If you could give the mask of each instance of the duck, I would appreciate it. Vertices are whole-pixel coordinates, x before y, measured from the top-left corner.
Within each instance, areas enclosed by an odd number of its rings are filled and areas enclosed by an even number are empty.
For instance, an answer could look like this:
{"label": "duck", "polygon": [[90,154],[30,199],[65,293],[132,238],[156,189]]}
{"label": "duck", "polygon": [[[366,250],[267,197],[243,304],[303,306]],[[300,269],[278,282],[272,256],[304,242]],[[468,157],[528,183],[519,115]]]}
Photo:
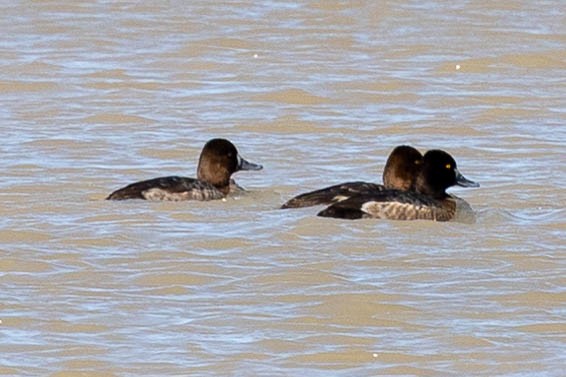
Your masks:
{"label": "duck", "polygon": [[388,157],[383,172],[383,184],[359,181],[350,182],[346,182],[298,195],[284,203],[281,207],[282,209],[306,207],[318,205],[328,205],[345,200],[353,196],[362,194],[382,191],[387,189],[410,190],[414,188],[416,178],[421,166],[423,155],[415,148],[408,145],[399,145],[394,148]]}
{"label": "duck", "polygon": [[448,153],[442,150],[428,150],[423,157],[422,166],[416,178],[414,189],[405,191],[397,189],[389,189],[356,195],[344,200],[333,204],[318,213],[318,216],[345,219],[361,219],[416,220],[451,221],[457,216],[458,211],[472,208],[462,199],[446,193],[446,189],[455,185],[463,187],[480,187],[479,183],[470,180],[461,174],[453,157]]}
{"label": "duck", "polygon": [[255,171],[263,169],[262,165],[250,162],[241,157],[233,143],[227,139],[215,138],[205,143],[199,158],[197,172],[197,178],[192,178],[177,176],[168,176],[155,178],[132,183],[113,192],[105,198],[109,200],[142,199],[156,201],[179,201],[192,200],[205,201],[223,199],[234,189],[241,189],[231,177],[235,172],[248,170]]}

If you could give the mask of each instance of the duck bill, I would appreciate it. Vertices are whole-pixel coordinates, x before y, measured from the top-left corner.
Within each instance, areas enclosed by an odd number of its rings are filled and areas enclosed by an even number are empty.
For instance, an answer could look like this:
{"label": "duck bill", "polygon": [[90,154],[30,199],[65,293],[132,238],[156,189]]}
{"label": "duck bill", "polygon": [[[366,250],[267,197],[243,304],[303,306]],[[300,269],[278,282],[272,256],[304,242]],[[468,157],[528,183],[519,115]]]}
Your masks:
{"label": "duck bill", "polygon": [[456,183],[458,186],[465,187],[480,187],[479,183],[470,180],[465,177],[456,169],[455,171],[456,175]]}
{"label": "duck bill", "polygon": [[259,170],[263,169],[263,166],[259,164],[252,163],[246,160],[240,156],[238,156],[238,170]]}

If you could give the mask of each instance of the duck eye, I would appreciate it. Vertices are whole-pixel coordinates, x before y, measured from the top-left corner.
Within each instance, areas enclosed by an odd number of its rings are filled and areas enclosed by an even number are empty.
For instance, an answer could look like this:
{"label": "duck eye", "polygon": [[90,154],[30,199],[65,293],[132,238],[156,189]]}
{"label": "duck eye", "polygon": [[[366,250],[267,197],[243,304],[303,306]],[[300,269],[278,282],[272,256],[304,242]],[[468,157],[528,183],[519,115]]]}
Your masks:
{"label": "duck eye", "polygon": [[416,160],[415,159],[414,164],[419,165],[421,164],[421,160]]}
{"label": "duck eye", "polygon": [[447,169],[452,169],[452,165],[450,164],[446,164],[445,167]]}

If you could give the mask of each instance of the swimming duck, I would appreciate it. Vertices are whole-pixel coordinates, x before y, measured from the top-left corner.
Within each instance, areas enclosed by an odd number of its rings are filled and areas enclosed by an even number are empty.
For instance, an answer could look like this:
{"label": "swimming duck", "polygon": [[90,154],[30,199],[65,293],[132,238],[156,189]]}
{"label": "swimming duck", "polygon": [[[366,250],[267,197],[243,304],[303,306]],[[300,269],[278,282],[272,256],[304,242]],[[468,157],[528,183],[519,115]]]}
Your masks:
{"label": "swimming duck", "polygon": [[345,200],[352,196],[367,193],[388,189],[409,190],[414,187],[415,181],[422,162],[422,154],[412,146],[402,145],[396,147],[390,154],[384,168],[383,177],[383,185],[379,184],[359,181],[342,183],[299,195],[291,199],[282,205],[282,209],[305,207],[324,204],[326,205]]}
{"label": "swimming duck", "polygon": [[464,177],[457,168],[457,164],[453,157],[444,151],[438,150],[430,150],[424,155],[421,169],[416,178],[414,191],[406,191],[391,189],[357,195],[336,203],[318,213],[318,216],[348,219],[374,218],[396,220],[415,220],[419,219],[441,221],[448,221],[453,219],[460,206],[470,206],[461,199],[446,193],[446,189],[455,185],[466,187],[479,187],[479,184]]}
{"label": "swimming duck", "polygon": [[156,178],[133,183],[111,193],[106,199],[111,200],[139,199],[176,201],[191,200],[205,201],[225,198],[233,187],[238,187],[231,178],[232,173],[242,170],[261,170],[263,166],[246,161],[240,156],[236,148],[229,140],[217,138],[208,141],[203,148],[199,159],[197,171],[197,179],[177,176],[169,176]]}

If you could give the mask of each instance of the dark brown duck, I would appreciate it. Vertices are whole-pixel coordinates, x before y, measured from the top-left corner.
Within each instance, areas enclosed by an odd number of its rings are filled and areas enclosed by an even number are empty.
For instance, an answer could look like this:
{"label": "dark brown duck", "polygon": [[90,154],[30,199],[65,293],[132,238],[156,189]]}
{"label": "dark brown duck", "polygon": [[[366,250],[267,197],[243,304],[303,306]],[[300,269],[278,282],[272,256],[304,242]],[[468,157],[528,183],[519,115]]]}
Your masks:
{"label": "dark brown duck", "polygon": [[246,161],[240,156],[235,146],[229,141],[225,139],[212,139],[205,144],[200,156],[197,171],[197,178],[191,178],[176,176],[166,176],[133,183],[111,193],[106,199],[111,200],[139,199],[176,201],[193,200],[207,201],[224,198],[235,185],[231,178],[232,173],[242,170],[261,170],[263,166]]}
{"label": "dark brown duck", "polygon": [[383,177],[383,184],[379,184],[359,181],[342,183],[299,195],[291,199],[282,205],[282,209],[305,207],[317,205],[327,205],[348,199],[353,196],[362,194],[382,191],[388,189],[409,190],[414,187],[415,181],[422,162],[422,156],[420,152],[411,146],[402,145],[396,147],[390,154],[384,168]]}
{"label": "dark brown duck", "polygon": [[462,199],[447,194],[446,189],[455,185],[466,187],[479,187],[478,183],[469,180],[460,173],[452,156],[442,150],[431,150],[424,154],[422,168],[416,178],[414,191],[406,191],[391,189],[357,195],[336,203],[318,213],[318,216],[348,219],[372,218],[396,220],[415,220],[420,219],[425,220],[448,221],[453,219],[459,206],[466,204]]}

